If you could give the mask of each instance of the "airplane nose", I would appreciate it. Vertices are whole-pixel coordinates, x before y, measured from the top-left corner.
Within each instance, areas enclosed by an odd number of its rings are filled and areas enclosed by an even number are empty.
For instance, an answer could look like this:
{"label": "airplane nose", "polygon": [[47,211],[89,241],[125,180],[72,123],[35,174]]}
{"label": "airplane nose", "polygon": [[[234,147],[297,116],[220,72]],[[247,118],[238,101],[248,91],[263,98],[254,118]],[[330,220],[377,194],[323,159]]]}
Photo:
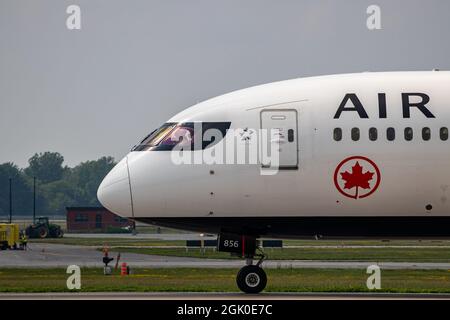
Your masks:
{"label": "airplane nose", "polygon": [[98,199],[103,206],[115,214],[126,217],[132,217],[132,199],[131,195],[129,174],[127,161],[127,157],[125,157],[111,170],[103,180],[98,189],[97,194]]}

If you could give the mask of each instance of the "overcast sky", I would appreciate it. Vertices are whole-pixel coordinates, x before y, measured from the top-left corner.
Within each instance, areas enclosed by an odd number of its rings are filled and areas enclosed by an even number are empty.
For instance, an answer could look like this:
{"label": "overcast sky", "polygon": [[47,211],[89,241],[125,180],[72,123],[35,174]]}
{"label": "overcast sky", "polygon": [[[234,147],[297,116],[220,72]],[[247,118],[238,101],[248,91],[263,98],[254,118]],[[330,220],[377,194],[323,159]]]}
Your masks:
{"label": "overcast sky", "polygon": [[[0,0],[0,163],[12,161],[24,168],[34,152],[55,151],[62,153],[68,166],[112,154],[118,161],[140,139],[176,113],[195,103],[236,89],[279,80],[324,74],[371,71],[450,69],[450,0],[425,1],[365,0],[344,1],[260,0],[149,0],[74,0],[70,1],[38,0]],[[370,31],[366,26],[366,9],[372,3],[381,7],[381,30]],[[68,30],[66,26],[66,9],[71,3],[81,7],[81,30]]]}

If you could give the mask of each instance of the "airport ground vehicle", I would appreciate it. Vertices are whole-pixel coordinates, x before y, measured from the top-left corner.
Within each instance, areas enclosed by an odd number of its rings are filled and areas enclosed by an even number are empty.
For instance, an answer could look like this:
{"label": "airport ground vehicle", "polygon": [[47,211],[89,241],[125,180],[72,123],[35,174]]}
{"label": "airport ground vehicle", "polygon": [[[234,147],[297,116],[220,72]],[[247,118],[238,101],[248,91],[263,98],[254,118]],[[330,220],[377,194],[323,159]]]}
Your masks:
{"label": "airport ground vehicle", "polygon": [[19,225],[17,224],[8,224],[4,223],[6,224],[0,224],[0,249],[2,250],[11,249],[15,249],[18,247],[19,243]]}
{"label": "airport ground vehicle", "polygon": [[27,227],[25,231],[26,235],[30,238],[59,238],[63,237],[63,232],[60,226],[55,224],[50,224],[48,217],[39,217],[34,224]]}
{"label": "airport ground vehicle", "polygon": [[[369,72],[295,79],[267,84],[237,91],[202,102],[181,112],[144,138],[104,179],[98,190],[98,198],[103,205],[113,212],[140,222],[219,235],[219,250],[233,253],[246,259],[247,265],[238,273],[237,284],[243,292],[255,293],[265,289],[266,277],[262,267],[264,253],[258,254],[257,239],[263,237],[281,238],[338,239],[372,238],[385,239],[412,238],[450,238],[450,89],[450,71],[424,71],[420,72]],[[237,161],[240,150],[244,150],[244,161]],[[254,265],[253,258],[261,258]]]}

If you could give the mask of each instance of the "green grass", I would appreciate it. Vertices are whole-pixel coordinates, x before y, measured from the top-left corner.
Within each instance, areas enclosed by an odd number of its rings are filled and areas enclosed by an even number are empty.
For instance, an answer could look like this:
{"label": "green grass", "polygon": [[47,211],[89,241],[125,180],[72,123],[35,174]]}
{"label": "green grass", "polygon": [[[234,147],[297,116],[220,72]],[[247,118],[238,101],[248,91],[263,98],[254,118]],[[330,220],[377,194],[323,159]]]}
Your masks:
{"label": "green grass", "polygon": [[[138,239],[110,238],[106,237],[86,238],[71,238],[66,238],[54,239],[50,238],[46,239],[30,239],[30,242],[35,243],[51,243],[72,245],[95,246],[102,246],[106,243],[110,246],[185,246],[187,241],[177,240]],[[346,241],[332,240],[284,240],[283,242],[284,246],[341,246],[345,245],[352,246],[406,246],[410,245],[417,246],[450,246],[450,241],[432,240],[425,240],[421,241],[411,240],[395,240],[391,241],[373,240],[350,240]]]}
{"label": "green grass", "polygon": [[[412,262],[450,262],[450,248],[282,248],[264,249],[269,259],[276,260],[324,260],[355,261],[371,261]],[[187,250],[183,248],[121,248],[120,247],[112,249],[115,251],[156,255],[203,258],[220,259],[230,259],[234,258],[227,253],[214,251],[213,249],[209,248],[204,251],[196,248]]]}
{"label": "green grass", "polygon": [[325,246],[329,245],[334,246],[338,245],[357,246],[418,246],[450,246],[450,240],[284,240],[283,243],[284,246]]}
{"label": "green grass", "polygon": [[158,232],[164,234],[178,234],[191,233],[188,231],[164,227],[160,227],[152,225],[137,225],[136,229],[138,233],[150,233],[154,234]]}
{"label": "green grass", "polygon": [[[109,276],[103,276],[101,268],[83,268],[81,272],[82,292],[143,292],[148,291],[159,292],[163,291],[196,292],[238,292],[235,282],[237,269],[168,268],[148,269],[143,268],[135,269],[133,275],[121,277],[117,274]],[[365,286],[368,275],[361,269],[265,269],[269,278],[266,292],[365,292],[369,290]],[[444,270],[383,270],[381,276],[381,292],[420,293],[450,293],[450,271]],[[60,292],[69,291],[66,286],[67,275],[64,269],[13,269],[3,268],[0,272],[0,292]]]}
{"label": "green grass", "polygon": [[100,247],[105,245],[112,246],[184,246],[187,242],[178,240],[170,241],[147,239],[131,239],[109,238],[49,238],[47,239],[30,239],[30,243],[49,243],[56,244],[73,245],[92,246],[96,246]]}

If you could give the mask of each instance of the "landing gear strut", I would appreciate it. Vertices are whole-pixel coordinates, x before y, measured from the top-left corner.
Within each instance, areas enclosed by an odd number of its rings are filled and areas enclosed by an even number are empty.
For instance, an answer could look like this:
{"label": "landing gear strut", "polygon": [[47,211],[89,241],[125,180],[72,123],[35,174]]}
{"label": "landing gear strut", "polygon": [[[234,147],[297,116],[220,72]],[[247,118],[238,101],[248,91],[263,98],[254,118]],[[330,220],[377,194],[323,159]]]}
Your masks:
{"label": "landing gear strut", "polygon": [[[231,234],[225,234],[221,233],[218,238],[218,251],[230,252],[235,255],[245,258],[247,265],[240,269],[236,278],[237,285],[242,292],[249,293],[253,293],[253,294],[261,292],[266,287],[267,281],[267,276],[261,265],[266,256],[258,246],[256,237],[250,236]],[[260,258],[257,263],[253,265],[253,259],[256,257]]]}

